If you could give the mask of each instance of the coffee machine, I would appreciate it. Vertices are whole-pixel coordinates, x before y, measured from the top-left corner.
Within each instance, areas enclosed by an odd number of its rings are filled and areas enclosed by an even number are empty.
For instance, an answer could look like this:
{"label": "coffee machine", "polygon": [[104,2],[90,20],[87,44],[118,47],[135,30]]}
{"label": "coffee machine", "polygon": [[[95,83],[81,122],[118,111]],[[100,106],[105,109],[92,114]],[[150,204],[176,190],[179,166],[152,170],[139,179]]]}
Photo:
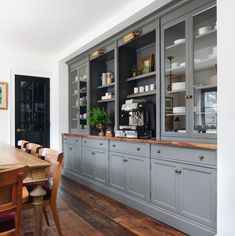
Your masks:
{"label": "coffee machine", "polygon": [[128,120],[128,124],[119,126],[119,130],[115,131],[115,136],[118,137],[139,138],[150,138],[151,136],[150,123],[149,117],[149,113],[146,108],[145,110],[145,105],[146,101],[144,100],[139,100],[132,99],[124,101],[126,102],[121,106],[121,113],[122,111],[121,117]]}

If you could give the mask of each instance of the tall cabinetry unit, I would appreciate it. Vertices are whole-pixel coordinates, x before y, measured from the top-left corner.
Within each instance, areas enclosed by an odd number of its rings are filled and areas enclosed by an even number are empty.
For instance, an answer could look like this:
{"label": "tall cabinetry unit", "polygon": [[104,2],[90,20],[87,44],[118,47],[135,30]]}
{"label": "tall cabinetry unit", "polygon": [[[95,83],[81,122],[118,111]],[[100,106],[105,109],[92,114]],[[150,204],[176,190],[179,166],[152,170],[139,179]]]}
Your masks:
{"label": "tall cabinetry unit", "polygon": [[162,123],[162,138],[170,137],[179,138],[189,138],[202,141],[204,139],[209,142],[215,141],[217,129],[217,60],[216,53],[217,47],[216,36],[216,7],[213,2],[193,10],[198,3],[193,2],[183,9],[177,11],[162,18],[161,32],[162,54],[161,60],[162,64]]}
{"label": "tall cabinetry unit", "polygon": [[88,114],[87,114],[89,103],[89,90],[88,92],[89,84],[89,67],[88,58],[86,58],[81,60],[77,63],[70,65],[69,88],[70,94],[69,92],[70,100],[70,131],[73,133],[77,133],[85,134],[89,133],[89,128],[87,122],[87,118]]}

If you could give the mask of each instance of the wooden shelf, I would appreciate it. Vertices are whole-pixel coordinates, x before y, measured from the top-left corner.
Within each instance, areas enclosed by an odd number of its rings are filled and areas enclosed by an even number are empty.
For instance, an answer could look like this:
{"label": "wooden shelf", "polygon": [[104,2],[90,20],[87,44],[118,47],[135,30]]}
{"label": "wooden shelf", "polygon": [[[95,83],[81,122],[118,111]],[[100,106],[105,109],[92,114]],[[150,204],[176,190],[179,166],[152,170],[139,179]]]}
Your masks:
{"label": "wooden shelf", "polygon": [[164,115],[168,116],[185,116],[187,114],[185,113],[171,113],[167,114]]}
{"label": "wooden shelf", "polygon": [[206,85],[200,84],[198,85],[194,85],[194,89],[196,90],[207,89],[213,88],[217,88],[217,85]]}
{"label": "wooden shelf", "polygon": [[98,89],[109,88],[107,87],[112,87],[116,84],[114,82],[113,83],[106,85],[102,85],[97,87]]}
{"label": "wooden shelf", "polygon": [[96,102],[101,103],[114,102],[116,100],[113,98],[111,99],[99,100]]}
{"label": "wooden shelf", "polygon": [[134,81],[142,79],[156,75],[156,71],[154,71],[152,72],[140,75],[133,77],[127,78],[126,80],[127,82]]}
{"label": "wooden shelf", "polygon": [[140,97],[154,95],[156,94],[156,90],[152,90],[154,91],[151,91],[139,93],[128,95],[127,98],[131,98]]}
{"label": "wooden shelf", "polygon": [[213,33],[217,32],[217,30],[215,29],[212,30],[206,33],[202,34],[199,35],[199,34],[195,36],[195,39],[198,39],[212,34]]}
{"label": "wooden shelf", "polygon": [[185,41],[177,44],[173,44],[169,46],[168,46],[164,49],[168,50],[179,46],[183,46],[185,43]]}

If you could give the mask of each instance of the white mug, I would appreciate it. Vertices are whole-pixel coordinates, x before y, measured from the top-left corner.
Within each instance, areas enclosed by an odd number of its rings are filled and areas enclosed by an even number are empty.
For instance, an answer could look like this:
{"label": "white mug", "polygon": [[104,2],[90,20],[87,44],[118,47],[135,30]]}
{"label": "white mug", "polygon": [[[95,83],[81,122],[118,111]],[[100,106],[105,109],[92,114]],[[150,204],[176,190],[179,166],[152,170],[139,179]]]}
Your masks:
{"label": "white mug", "polygon": [[151,91],[155,90],[155,84],[150,84],[150,89]]}
{"label": "white mug", "polygon": [[145,90],[144,86],[140,86],[139,88],[139,92],[144,92],[144,88]]}
{"label": "white mug", "polygon": [[134,93],[138,93],[139,92],[139,88],[138,87],[134,87]]}
{"label": "white mug", "polygon": [[146,92],[150,90],[150,86],[149,85],[145,85],[145,90]]}

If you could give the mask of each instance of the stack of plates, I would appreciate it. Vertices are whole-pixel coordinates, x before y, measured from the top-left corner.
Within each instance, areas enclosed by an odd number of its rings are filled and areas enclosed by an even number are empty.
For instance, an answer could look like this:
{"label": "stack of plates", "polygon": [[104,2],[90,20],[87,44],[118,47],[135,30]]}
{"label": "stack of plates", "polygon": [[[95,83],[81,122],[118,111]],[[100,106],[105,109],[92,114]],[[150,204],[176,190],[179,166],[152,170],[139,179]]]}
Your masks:
{"label": "stack of plates", "polygon": [[172,83],[172,91],[185,90],[186,89],[186,85],[185,82],[175,82],[177,83]]}
{"label": "stack of plates", "polygon": [[185,113],[186,109],[185,106],[181,106],[183,107],[173,107],[173,113],[176,114],[177,112],[177,114],[181,113]]}

